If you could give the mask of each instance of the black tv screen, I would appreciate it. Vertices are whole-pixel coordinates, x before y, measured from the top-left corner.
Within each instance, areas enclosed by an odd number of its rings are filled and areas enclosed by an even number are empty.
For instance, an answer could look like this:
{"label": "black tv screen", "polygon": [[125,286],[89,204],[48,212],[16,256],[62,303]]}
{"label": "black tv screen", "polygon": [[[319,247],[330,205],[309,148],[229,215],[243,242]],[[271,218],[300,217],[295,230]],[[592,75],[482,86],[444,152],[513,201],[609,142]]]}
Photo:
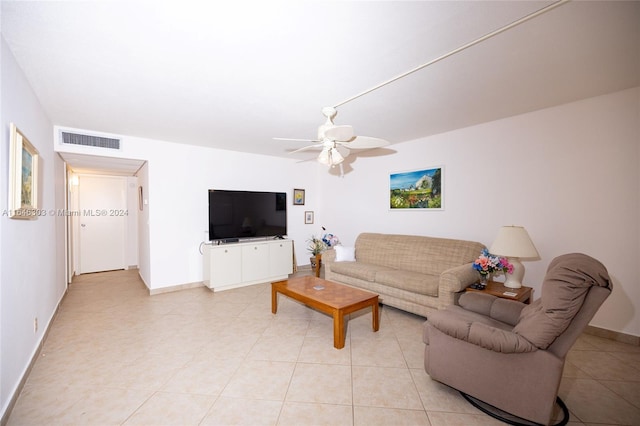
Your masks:
{"label": "black tv screen", "polygon": [[286,193],[282,192],[239,191],[233,190],[215,190],[211,189],[208,194],[209,200],[209,240],[229,240],[262,237],[281,237],[287,234],[287,210]]}

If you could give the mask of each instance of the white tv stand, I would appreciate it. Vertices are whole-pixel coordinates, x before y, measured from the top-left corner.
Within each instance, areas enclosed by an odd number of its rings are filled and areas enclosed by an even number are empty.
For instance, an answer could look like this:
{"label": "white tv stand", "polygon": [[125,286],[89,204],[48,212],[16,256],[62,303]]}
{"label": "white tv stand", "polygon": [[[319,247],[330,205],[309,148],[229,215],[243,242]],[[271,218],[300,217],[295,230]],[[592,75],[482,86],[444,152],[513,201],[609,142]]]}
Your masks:
{"label": "white tv stand", "polygon": [[276,281],[286,279],[293,271],[293,256],[292,241],[287,239],[263,239],[216,245],[204,245],[204,260],[203,281],[206,286],[215,291],[219,291],[241,287],[259,283]]}

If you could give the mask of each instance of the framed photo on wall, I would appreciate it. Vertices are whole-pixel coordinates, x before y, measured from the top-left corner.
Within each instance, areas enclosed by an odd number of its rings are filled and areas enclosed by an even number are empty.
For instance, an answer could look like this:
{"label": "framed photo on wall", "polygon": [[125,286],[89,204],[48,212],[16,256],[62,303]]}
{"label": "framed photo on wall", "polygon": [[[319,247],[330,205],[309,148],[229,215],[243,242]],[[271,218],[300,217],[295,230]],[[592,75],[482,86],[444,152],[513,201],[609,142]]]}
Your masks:
{"label": "framed photo on wall", "polygon": [[313,224],[314,222],[314,212],[312,211],[305,211],[305,224]]}
{"label": "framed photo on wall", "polygon": [[390,173],[389,190],[390,197],[389,201],[390,209],[395,210],[404,210],[408,209],[425,210],[443,210],[443,166],[428,168],[417,170],[394,173]]}
{"label": "framed photo on wall", "polygon": [[305,203],[305,190],[303,189],[294,189],[293,196],[293,204],[296,205],[304,205]]}
{"label": "framed photo on wall", "polygon": [[16,219],[37,219],[38,197],[38,179],[39,153],[20,130],[16,127],[14,123],[10,123],[10,147],[9,170],[9,217]]}

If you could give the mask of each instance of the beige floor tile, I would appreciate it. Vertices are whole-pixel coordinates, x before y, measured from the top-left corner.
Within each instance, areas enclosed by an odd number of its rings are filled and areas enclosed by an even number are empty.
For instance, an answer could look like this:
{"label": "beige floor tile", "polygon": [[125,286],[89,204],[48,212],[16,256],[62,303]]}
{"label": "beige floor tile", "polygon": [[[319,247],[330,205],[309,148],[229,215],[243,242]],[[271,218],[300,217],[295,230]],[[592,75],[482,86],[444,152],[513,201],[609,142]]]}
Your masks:
{"label": "beige floor tile", "polygon": [[308,319],[292,318],[280,316],[276,315],[273,321],[271,321],[268,327],[264,330],[263,335],[277,336],[306,335],[310,322]]}
{"label": "beige floor tile", "polygon": [[421,339],[416,339],[414,335],[412,338],[406,337],[399,337],[398,341],[407,366],[411,369],[417,369],[424,368],[424,355],[425,345]]}
{"label": "beige floor tile", "polygon": [[389,425],[400,426],[431,426],[425,410],[406,410],[387,408],[354,406],[354,426],[385,426]]}
{"label": "beige floor tile", "polygon": [[140,425],[199,425],[215,401],[215,397],[202,395],[162,392],[157,392],[152,396],[131,416],[122,424],[127,426]]}
{"label": "beige floor tile", "polygon": [[105,424],[121,424],[141,406],[151,395],[150,391],[144,391],[128,389],[123,389],[103,387],[89,389],[81,399],[72,406],[65,414],[65,418],[68,424],[84,424],[88,425]]}
{"label": "beige floor tile", "polygon": [[252,360],[247,360],[242,363],[223,391],[222,396],[249,399],[263,399],[283,401],[285,396],[296,364],[292,362],[283,362]]}
{"label": "beige floor tile", "polygon": [[304,339],[304,334],[280,335],[267,335],[263,334],[256,342],[247,356],[247,359],[256,360],[284,361],[291,362],[297,361]]}
{"label": "beige floor tile", "polygon": [[285,402],[278,422],[278,426],[294,426],[305,425],[324,426],[322,425],[333,426],[338,425],[345,426],[353,425],[352,405],[341,405],[319,404],[291,402]]}
{"label": "beige floor tile", "polygon": [[352,403],[352,392],[351,367],[342,365],[330,365],[297,363],[286,397],[286,401],[291,402],[304,402],[351,405]]}
{"label": "beige floor tile", "polygon": [[634,406],[621,397],[607,388],[596,380],[568,378],[562,381],[560,386],[559,395],[572,413],[574,413],[577,420],[587,423],[596,423],[626,425],[633,425],[640,424],[640,408]]}
{"label": "beige floor tile", "polygon": [[466,401],[457,390],[431,379],[424,369],[412,369],[411,373],[425,410],[429,412],[432,411],[439,411],[455,413],[475,414],[478,410]]}
{"label": "beige floor tile", "polygon": [[579,368],[570,361],[566,360],[565,363],[562,375],[563,377],[574,378],[594,378],[586,372]]}
{"label": "beige floor tile", "polygon": [[8,426],[27,425],[57,425],[69,423],[65,417],[75,403],[82,399],[89,389],[88,388],[65,385],[59,383],[51,385],[25,385],[8,421]]}
{"label": "beige floor tile", "polygon": [[353,366],[352,368],[354,405],[363,406],[369,406],[390,408],[413,409],[423,409],[418,392],[408,369],[403,368]]}
{"label": "beige floor tile", "polygon": [[298,358],[298,362],[322,364],[330,364],[351,365],[351,344],[350,339],[346,339],[344,348],[340,349],[335,349],[332,330],[327,330],[327,335],[324,336],[306,335]]}
{"label": "beige floor tile", "polygon": [[505,423],[499,421],[489,416],[482,414],[464,414],[458,413],[436,412],[427,412],[431,426],[495,426],[504,425]]}
{"label": "beige floor tile", "polygon": [[601,381],[599,382],[627,401],[635,406],[635,407],[640,408],[640,382],[609,381]]}
{"label": "beige floor tile", "polygon": [[623,363],[618,359],[607,352],[587,351],[575,351],[567,355],[567,360],[593,378],[603,380],[621,380],[640,381],[640,371]]}
{"label": "beige floor tile", "polygon": [[235,373],[243,360],[239,359],[211,359],[200,359],[189,362],[183,367],[177,370],[175,373],[163,387],[162,390],[168,392],[175,392],[208,395],[219,395]]}
{"label": "beige floor tile", "polygon": [[277,419],[280,414],[283,403],[279,401],[248,399],[221,397],[217,399],[212,408],[200,424],[203,426],[208,425],[225,426],[233,425],[256,426],[272,426],[277,424]]}
{"label": "beige floor tile", "polygon": [[244,359],[261,336],[261,333],[245,334],[228,334],[225,332],[221,332],[214,337],[197,352],[193,357],[195,359],[209,360],[216,359],[228,359],[233,360],[240,359]]}
{"label": "beige floor tile", "polygon": [[390,336],[386,339],[378,338],[372,338],[366,339],[362,338],[354,337],[351,338],[352,365],[406,368],[407,365],[403,353],[395,336]]}
{"label": "beige floor tile", "polygon": [[323,315],[318,317],[311,320],[305,336],[313,336],[317,337],[326,336],[333,336],[333,318],[328,315]]}

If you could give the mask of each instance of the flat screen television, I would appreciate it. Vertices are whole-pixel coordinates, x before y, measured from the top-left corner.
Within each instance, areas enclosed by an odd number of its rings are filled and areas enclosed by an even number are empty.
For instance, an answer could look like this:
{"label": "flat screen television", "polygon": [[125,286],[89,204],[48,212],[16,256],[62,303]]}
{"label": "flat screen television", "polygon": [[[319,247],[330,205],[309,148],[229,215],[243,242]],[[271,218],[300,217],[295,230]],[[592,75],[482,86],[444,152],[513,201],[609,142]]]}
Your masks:
{"label": "flat screen television", "polygon": [[210,189],[208,194],[209,210],[209,237],[210,241],[221,240],[234,241],[247,238],[267,237],[284,237],[287,233],[287,205],[285,192],[273,192],[222,190]]}

